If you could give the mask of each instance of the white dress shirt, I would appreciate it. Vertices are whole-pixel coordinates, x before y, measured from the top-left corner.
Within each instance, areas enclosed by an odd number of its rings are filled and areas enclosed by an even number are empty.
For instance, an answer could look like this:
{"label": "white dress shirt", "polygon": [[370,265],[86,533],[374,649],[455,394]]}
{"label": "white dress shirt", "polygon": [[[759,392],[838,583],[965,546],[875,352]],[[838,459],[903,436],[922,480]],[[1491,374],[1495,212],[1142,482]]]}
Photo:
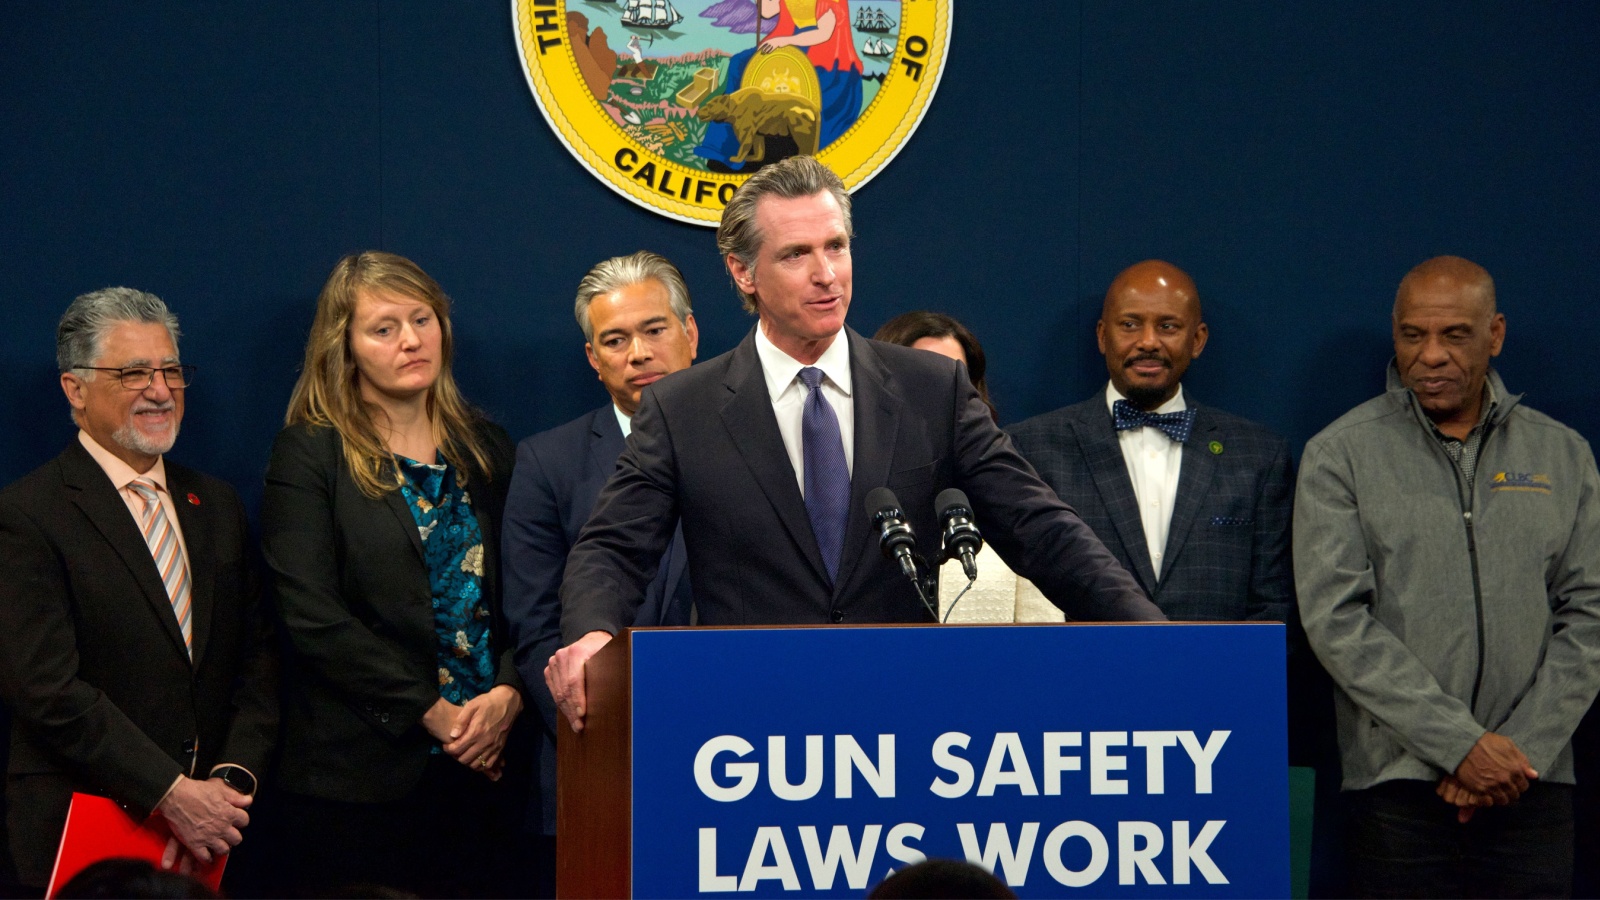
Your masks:
{"label": "white dress shirt", "polygon": [[631,415],[624,412],[614,403],[613,408],[615,415],[625,441],[631,434]]}
{"label": "white dress shirt", "polygon": [[[804,458],[802,423],[805,401],[810,391],[798,377],[800,370],[807,367],[775,346],[759,324],[756,329],[756,348],[779,429],[803,498],[805,489]],[[847,468],[853,473],[853,439],[854,427],[850,364],[847,334],[842,329],[814,365],[824,373],[821,391],[837,415]]]}
{"label": "white dress shirt", "polygon": [[[1161,430],[1153,427],[1140,427],[1118,432],[1119,441],[1137,502],[1154,572],[1159,581],[1163,568],[1164,554],[1179,481],[1182,459],[1182,445],[1171,439]],[[1153,411],[1159,415],[1187,409],[1181,385],[1174,397]],[[1116,401],[1126,399],[1114,386],[1108,383],[1106,398],[1108,412]]]}

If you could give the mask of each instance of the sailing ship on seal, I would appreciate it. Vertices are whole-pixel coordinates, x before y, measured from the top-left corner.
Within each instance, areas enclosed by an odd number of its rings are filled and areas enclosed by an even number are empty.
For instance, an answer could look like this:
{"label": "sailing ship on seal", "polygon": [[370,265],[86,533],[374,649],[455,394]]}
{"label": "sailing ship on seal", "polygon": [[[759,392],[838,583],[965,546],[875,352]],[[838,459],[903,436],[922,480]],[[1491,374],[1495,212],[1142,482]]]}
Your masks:
{"label": "sailing ship on seal", "polygon": [[880,9],[872,9],[864,8],[859,11],[854,24],[855,30],[868,33],[887,33],[894,29],[896,23]]}
{"label": "sailing ship on seal", "polygon": [[622,24],[631,26],[651,28],[668,28],[683,21],[683,17],[669,0],[628,0],[621,17]]}

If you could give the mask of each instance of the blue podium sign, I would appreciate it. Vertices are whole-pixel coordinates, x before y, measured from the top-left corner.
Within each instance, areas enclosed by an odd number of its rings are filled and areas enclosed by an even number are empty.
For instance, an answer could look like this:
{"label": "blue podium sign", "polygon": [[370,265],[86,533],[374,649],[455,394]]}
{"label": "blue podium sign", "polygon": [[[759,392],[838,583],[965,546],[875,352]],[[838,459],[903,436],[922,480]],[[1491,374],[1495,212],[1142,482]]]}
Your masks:
{"label": "blue podium sign", "polygon": [[987,867],[1022,896],[1189,897],[1288,896],[1289,868],[1284,630],[1280,625],[1102,625],[641,630],[632,632],[632,890],[636,896],[860,896],[893,871],[927,857],[967,859]]}

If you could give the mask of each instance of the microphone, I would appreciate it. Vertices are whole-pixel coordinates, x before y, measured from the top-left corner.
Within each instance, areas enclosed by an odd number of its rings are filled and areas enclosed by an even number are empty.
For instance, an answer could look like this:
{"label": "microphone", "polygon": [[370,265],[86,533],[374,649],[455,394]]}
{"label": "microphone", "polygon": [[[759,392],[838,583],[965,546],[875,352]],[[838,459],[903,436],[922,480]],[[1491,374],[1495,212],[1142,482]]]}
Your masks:
{"label": "microphone", "polygon": [[965,494],[960,489],[950,488],[943,491],[937,496],[935,504],[942,528],[944,559],[960,559],[963,570],[970,582],[975,580],[977,576],[975,557],[983,544],[982,535],[974,523],[970,504]]}
{"label": "microphone", "polygon": [[878,487],[868,493],[865,503],[866,511],[880,532],[880,549],[885,557],[897,561],[903,573],[921,588],[921,582],[916,569],[915,554],[916,540],[912,529],[906,521],[898,500],[892,491],[885,487]]}

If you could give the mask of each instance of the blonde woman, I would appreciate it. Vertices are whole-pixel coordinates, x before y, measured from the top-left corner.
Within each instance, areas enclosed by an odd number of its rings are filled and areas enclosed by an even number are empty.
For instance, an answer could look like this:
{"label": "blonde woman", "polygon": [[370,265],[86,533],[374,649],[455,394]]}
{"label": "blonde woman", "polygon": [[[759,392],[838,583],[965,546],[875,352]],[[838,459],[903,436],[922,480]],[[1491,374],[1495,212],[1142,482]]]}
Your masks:
{"label": "blonde woman", "polygon": [[427,896],[493,892],[494,844],[516,830],[506,824],[516,805],[498,789],[508,734],[524,703],[499,608],[498,528],[513,457],[508,436],[464,401],[451,374],[449,300],[435,281],[408,259],[372,250],[339,261],[320,294],[299,378],[266,473],[262,540],[290,650],[286,661],[283,746],[279,772],[286,855],[298,870],[300,886],[315,890],[365,882],[393,886]]}

